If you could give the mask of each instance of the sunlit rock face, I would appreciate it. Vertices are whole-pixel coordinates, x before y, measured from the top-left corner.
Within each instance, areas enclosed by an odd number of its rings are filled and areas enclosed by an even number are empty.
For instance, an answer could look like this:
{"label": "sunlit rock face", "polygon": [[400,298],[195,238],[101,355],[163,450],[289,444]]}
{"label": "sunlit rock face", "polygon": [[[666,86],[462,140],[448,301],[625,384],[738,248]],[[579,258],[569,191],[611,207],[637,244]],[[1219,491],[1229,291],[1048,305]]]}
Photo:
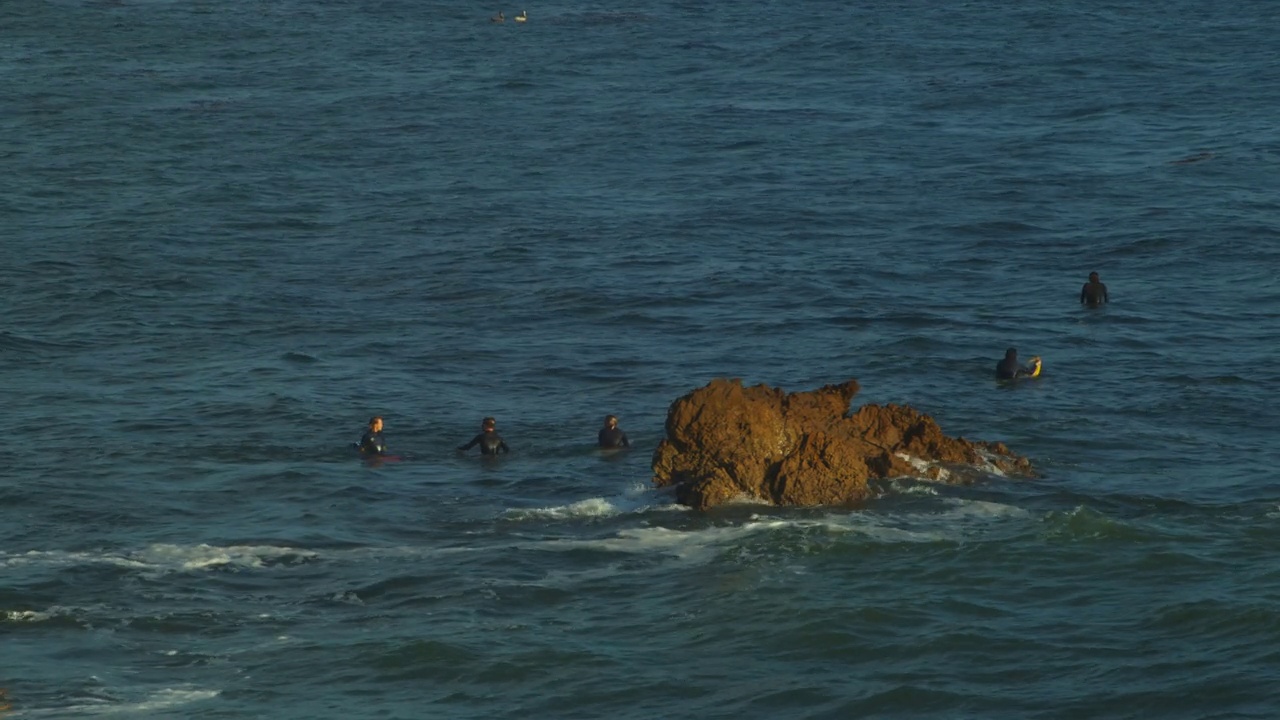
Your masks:
{"label": "sunlit rock face", "polygon": [[665,437],[653,455],[654,482],[658,487],[674,486],[679,503],[703,510],[741,497],[777,505],[802,506],[857,503],[869,496],[869,479],[911,476],[961,483],[970,481],[985,471],[1030,476],[1030,464],[1000,443],[977,442],[944,436],[934,419],[909,407],[866,405],[849,415],[850,404],[860,385],[853,380],[807,392],[790,393],[763,385],[744,388],[740,380],[718,379],[676,400],[668,411]]}

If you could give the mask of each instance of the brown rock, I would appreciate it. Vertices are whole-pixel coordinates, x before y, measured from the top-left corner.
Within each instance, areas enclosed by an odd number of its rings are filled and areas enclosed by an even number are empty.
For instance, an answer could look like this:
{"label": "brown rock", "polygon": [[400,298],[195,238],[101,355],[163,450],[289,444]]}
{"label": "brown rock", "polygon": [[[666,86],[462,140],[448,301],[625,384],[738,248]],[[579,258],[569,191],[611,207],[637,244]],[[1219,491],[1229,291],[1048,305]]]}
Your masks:
{"label": "brown rock", "polygon": [[934,479],[961,482],[971,481],[983,468],[1024,475],[1031,474],[1030,463],[999,443],[979,443],[945,436],[932,418],[909,407],[865,405],[849,416],[850,403],[860,386],[853,380],[807,392],[789,393],[762,385],[744,388],[739,380],[718,379],[674,401],[668,412],[665,437],[653,457],[654,483],[660,487],[675,485],[678,502],[702,510],[743,496],[779,505],[818,505],[857,502],[869,496],[868,479],[924,474]]}

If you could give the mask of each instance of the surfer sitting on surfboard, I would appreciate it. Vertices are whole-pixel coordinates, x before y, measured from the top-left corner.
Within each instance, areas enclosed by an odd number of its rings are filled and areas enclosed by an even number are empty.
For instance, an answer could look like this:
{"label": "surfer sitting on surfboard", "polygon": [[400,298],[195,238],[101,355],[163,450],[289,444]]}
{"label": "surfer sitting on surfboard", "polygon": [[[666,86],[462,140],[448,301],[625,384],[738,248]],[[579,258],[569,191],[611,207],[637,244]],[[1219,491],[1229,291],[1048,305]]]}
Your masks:
{"label": "surfer sitting on surfboard", "polygon": [[496,430],[496,420],[492,417],[483,418],[481,432],[469,442],[458,447],[457,451],[466,451],[479,443],[482,455],[494,455],[509,452],[509,448]]}
{"label": "surfer sitting on surfboard", "polygon": [[604,425],[598,434],[598,443],[601,448],[615,448],[630,447],[629,440],[624,432],[618,426],[618,418],[612,414],[605,417]]}
{"label": "surfer sitting on surfboard", "polygon": [[1091,272],[1088,277],[1088,282],[1083,285],[1080,295],[1080,304],[1086,305],[1090,307],[1097,307],[1109,301],[1106,285],[1101,282],[1098,272]]}
{"label": "surfer sitting on surfboard", "polygon": [[1007,348],[1004,359],[998,362],[996,369],[996,379],[1012,379],[1026,377],[1037,377],[1041,369],[1041,361],[1039,357],[1033,357],[1027,366],[1021,366],[1018,361],[1016,348]]}
{"label": "surfer sitting on surfboard", "polygon": [[365,456],[380,456],[386,453],[386,444],[382,435],[383,425],[383,420],[379,415],[370,419],[367,430],[356,447]]}

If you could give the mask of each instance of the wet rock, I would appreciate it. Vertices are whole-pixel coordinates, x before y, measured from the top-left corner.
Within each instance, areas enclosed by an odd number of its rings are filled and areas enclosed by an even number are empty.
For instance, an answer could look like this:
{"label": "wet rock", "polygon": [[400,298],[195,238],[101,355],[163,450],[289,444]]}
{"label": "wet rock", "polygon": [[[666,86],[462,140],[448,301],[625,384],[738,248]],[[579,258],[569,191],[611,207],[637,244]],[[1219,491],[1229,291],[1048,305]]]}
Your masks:
{"label": "wet rock", "polygon": [[1001,444],[977,442],[945,436],[932,418],[911,408],[894,405],[866,405],[849,415],[850,404],[860,387],[854,380],[806,392],[789,393],[763,385],[744,388],[740,380],[718,379],[674,401],[667,414],[666,437],[655,451],[652,467],[656,486],[675,486],[678,502],[702,510],[743,496],[777,505],[822,505],[855,503],[869,496],[868,479],[919,475],[948,482],[970,482],[984,471],[1031,475],[1030,463]]}

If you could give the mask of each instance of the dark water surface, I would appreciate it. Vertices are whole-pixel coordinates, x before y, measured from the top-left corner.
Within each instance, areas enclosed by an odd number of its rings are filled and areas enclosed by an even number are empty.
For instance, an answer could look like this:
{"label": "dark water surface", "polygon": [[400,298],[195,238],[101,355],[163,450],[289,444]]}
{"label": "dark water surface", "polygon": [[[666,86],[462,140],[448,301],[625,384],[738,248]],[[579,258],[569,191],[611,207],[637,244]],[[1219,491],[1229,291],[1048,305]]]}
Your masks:
{"label": "dark water surface", "polygon": [[[17,717],[262,718],[1275,718],[1280,699],[1280,509],[1276,350],[1280,336],[1280,129],[1279,3],[1269,2],[705,3],[653,0],[618,7],[560,2],[528,6],[528,24],[489,24],[498,7],[401,0],[34,0],[0,5],[0,251],[0,400],[4,403],[0,511],[0,677]],[[671,400],[719,375],[801,390],[857,377],[864,402],[904,402],[934,415],[948,433],[1005,442],[1034,461],[1043,477],[954,488],[902,477],[864,508],[776,510],[748,503],[698,515],[649,488],[648,464]],[[365,467],[345,449],[375,412],[404,462]],[[1045,358],[1044,378],[1018,387],[997,387],[990,370],[1009,344]],[[495,463],[453,453],[492,414],[515,453]],[[606,457],[591,446],[602,415],[616,413],[638,449]],[[1111,287],[1110,307],[1081,310],[1076,293],[1092,269]]]}

